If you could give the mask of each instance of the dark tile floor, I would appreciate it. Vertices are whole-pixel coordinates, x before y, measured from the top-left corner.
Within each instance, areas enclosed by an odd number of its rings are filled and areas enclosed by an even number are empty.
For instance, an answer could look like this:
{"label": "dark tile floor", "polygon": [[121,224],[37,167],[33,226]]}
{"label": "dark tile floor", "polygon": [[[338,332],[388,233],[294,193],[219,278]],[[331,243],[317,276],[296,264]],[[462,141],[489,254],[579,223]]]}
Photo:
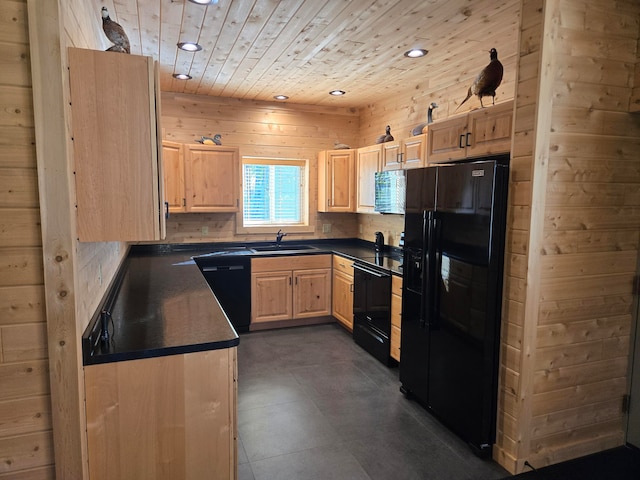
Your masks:
{"label": "dark tile floor", "polygon": [[405,398],[399,391],[398,369],[384,366],[355,344],[349,334],[335,323],[315,326],[256,332],[241,335],[238,357],[239,380],[238,384],[239,480],[348,480],[430,480],[499,479],[508,476],[507,472],[494,462],[477,458],[465,443],[442,426],[418,404]]}

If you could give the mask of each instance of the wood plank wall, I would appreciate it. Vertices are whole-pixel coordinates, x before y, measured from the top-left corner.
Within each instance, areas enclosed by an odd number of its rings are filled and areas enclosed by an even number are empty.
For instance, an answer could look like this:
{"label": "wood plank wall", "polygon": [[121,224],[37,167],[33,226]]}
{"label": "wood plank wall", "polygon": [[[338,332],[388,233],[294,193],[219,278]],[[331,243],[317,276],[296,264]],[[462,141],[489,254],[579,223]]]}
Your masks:
{"label": "wood plank wall", "polygon": [[[527,300],[528,289],[536,288],[537,282],[533,278],[528,284],[530,240],[532,230],[537,231],[538,225],[533,225],[532,217],[534,166],[534,155],[536,143],[536,132],[538,92],[541,81],[541,44],[543,32],[543,0],[524,0],[522,4],[519,43],[519,55],[515,104],[515,114],[510,171],[510,190],[506,242],[501,341],[500,385],[498,403],[497,439],[493,458],[513,473],[521,471],[524,461],[521,454],[528,436],[530,415],[525,414],[529,398],[526,382],[521,382],[521,377],[526,376],[530,363],[526,362],[531,340],[535,338],[535,322],[526,322]],[[544,199],[544,187],[536,191],[542,198],[536,199],[536,209]],[[535,165],[538,175],[541,171],[539,165]],[[538,162],[544,165],[544,156]]]}
{"label": "wood plank wall", "polygon": [[636,271],[639,243],[640,117],[628,113],[640,32],[640,6],[635,2],[618,2],[571,0],[523,0],[514,143],[512,151],[512,183],[502,345],[498,448],[494,457],[510,471],[522,472],[525,459],[536,468],[623,444],[625,431],[622,397],[627,391],[633,280]]}
{"label": "wood plank wall", "polygon": [[3,67],[0,77],[0,380],[0,478],[12,478],[17,472],[28,473],[30,478],[53,478],[54,459],[49,376],[48,371],[42,247],[40,224],[34,124],[29,56],[28,18],[26,0],[4,1],[0,18],[0,62]]}
{"label": "wood plank wall", "polygon": [[[72,136],[66,63],[66,47],[103,48],[106,40],[102,32],[99,9],[81,0],[52,2],[24,1],[5,1],[17,13],[3,15],[0,44],[5,51],[6,71],[17,80],[19,75],[25,76],[24,87],[33,84],[33,107],[30,92],[24,108],[3,108],[3,112],[12,111],[26,117],[17,124],[24,128],[1,129],[11,147],[2,150],[2,166],[24,168],[26,175],[3,175],[2,184],[15,200],[21,197],[24,207],[30,208],[11,229],[14,245],[13,257],[7,257],[12,273],[21,273],[11,278],[21,287],[12,298],[2,299],[3,316],[0,326],[12,321],[23,324],[32,330],[19,335],[16,327],[2,335],[4,359],[27,361],[31,356],[40,358],[37,365],[21,367],[21,363],[13,363],[13,373],[1,375],[0,382],[33,377],[31,381],[20,381],[21,388],[30,389],[29,397],[12,405],[0,403],[0,423],[24,431],[20,437],[13,437],[10,448],[0,448],[8,456],[0,462],[0,478],[86,478],[86,435],[84,423],[84,394],[80,342],[81,335],[127,251],[125,243],[79,244],[75,232],[73,166],[69,151]],[[14,93],[1,96],[3,105],[23,97]],[[16,397],[18,390],[0,388],[0,402],[5,392]],[[28,429],[45,429],[46,433],[28,434]],[[21,47],[14,51],[8,43],[16,41]],[[32,268],[31,279],[21,272]],[[20,204],[9,204],[11,214]],[[47,353],[50,364],[57,368],[47,369]],[[31,222],[36,231],[26,229]],[[46,321],[46,332],[39,323]],[[29,162],[21,165],[22,157]]]}
{"label": "wood plank wall", "polygon": [[[240,156],[271,156],[277,158],[297,158],[310,160],[310,177],[312,212],[316,212],[317,196],[317,153],[321,150],[332,149],[335,141],[355,146],[358,138],[359,119],[357,110],[347,108],[300,105],[275,102],[260,102],[226,98],[199,96],[187,94],[162,93],[162,121],[163,139],[184,143],[191,143],[203,136],[221,134],[223,145],[240,146]],[[167,242],[172,243],[273,240],[273,236],[236,234],[236,215],[226,213],[190,213],[172,215],[167,222]],[[357,220],[353,214],[314,213],[315,232],[307,234],[291,234],[286,239],[325,238],[346,238],[357,236]],[[323,233],[322,224],[331,224],[331,233]],[[208,233],[202,234],[202,227],[208,227]]]}
{"label": "wood plank wall", "polygon": [[637,1],[617,2],[613,5],[608,0],[553,0],[546,3],[545,30],[558,29],[552,49],[554,68],[549,146],[542,249],[535,251],[539,265],[539,308],[533,378],[528,378],[533,394],[529,461],[534,465],[545,465],[623,444],[625,433],[622,397],[627,391],[627,383],[633,298],[632,291],[640,240],[640,118],[628,113],[633,84],[640,25],[640,5]]}

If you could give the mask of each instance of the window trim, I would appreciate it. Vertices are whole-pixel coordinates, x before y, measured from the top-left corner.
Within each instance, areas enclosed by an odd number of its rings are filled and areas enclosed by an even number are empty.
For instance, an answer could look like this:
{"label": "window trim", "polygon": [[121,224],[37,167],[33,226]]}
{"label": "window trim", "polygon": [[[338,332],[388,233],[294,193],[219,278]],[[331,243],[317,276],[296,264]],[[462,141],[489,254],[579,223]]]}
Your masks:
{"label": "window trim", "polygon": [[[275,234],[281,229],[288,233],[315,233],[315,227],[311,220],[315,218],[312,214],[312,204],[316,200],[312,198],[312,191],[310,182],[311,178],[310,171],[311,163],[308,159],[294,158],[284,158],[264,156],[242,156],[240,163],[240,180],[239,209],[236,215],[236,234],[255,235]],[[245,163],[272,165],[276,165],[299,166],[303,167],[303,175],[305,188],[304,197],[302,201],[302,224],[291,225],[291,224],[272,225],[252,226],[251,225],[245,226],[244,223],[244,167]]]}

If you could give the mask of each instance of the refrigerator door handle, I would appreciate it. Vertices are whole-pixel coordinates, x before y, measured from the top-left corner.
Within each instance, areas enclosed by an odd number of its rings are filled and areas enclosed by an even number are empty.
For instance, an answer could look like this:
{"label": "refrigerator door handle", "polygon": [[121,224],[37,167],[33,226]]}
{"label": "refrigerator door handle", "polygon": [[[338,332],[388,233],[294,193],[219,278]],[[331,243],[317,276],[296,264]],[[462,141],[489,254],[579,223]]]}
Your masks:
{"label": "refrigerator door handle", "polygon": [[431,246],[429,263],[431,267],[428,273],[429,277],[429,283],[433,285],[431,291],[433,292],[432,296],[429,300],[429,327],[432,329],[439,329],[439,323],[440,307],[439,309],[441,283],[439,280],[442,266],[441,235],[441,219],[433,218],[431,224],[432,224],[431,233]]}
{"label": "refrigerator door handle", "polygon": [[431,290],[432,278],[431,270],[433,265],[432,260],[433,246],[433,237],[434,215],[434,211],[425,211],[423,214],[423,268],[422,272],[423,280],[423,288],[421,297],[420,312],[420,327],[422,328],[431,323],[431,318],[432,310],[431,305],[433,300],[429,294]]}

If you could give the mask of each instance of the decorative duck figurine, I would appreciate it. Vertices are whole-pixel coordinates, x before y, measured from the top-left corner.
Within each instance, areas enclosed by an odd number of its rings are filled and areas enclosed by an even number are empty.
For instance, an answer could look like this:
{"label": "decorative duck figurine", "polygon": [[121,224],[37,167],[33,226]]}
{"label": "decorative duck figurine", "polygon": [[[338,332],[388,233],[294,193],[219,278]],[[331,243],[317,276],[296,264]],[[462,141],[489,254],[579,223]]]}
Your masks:
{"label": "decorative duck figurine", "polygon": [[389,125],[386,126],[386,131],[385,135],[380,135],[376,141],[377,144],[382,143],[389,142],[394,140],[394,138],[391,134]]}
{"label": "decorative duck figurine", "polygon": [[419,135],[426,132],[425,128],[431,123],[433,122],[433,110],[439,106],[433,101],[428,107],[427,118],[427,123],[422,123],[415,127],[411,132],[412,135]]}
{"label": "decorative duck figurine", "polygon": [[221,136],[220,134],[216,134],[213,138],[204,136],[201,137],[201,139],[196,140],[196,142],[207,145],[221,145]]}
{"label": "decorative duck figurine", "polygon": [[335,150],[344,149],[349,149],[351,148],[349,145],[336,141],[335,140],[333,149]]}

